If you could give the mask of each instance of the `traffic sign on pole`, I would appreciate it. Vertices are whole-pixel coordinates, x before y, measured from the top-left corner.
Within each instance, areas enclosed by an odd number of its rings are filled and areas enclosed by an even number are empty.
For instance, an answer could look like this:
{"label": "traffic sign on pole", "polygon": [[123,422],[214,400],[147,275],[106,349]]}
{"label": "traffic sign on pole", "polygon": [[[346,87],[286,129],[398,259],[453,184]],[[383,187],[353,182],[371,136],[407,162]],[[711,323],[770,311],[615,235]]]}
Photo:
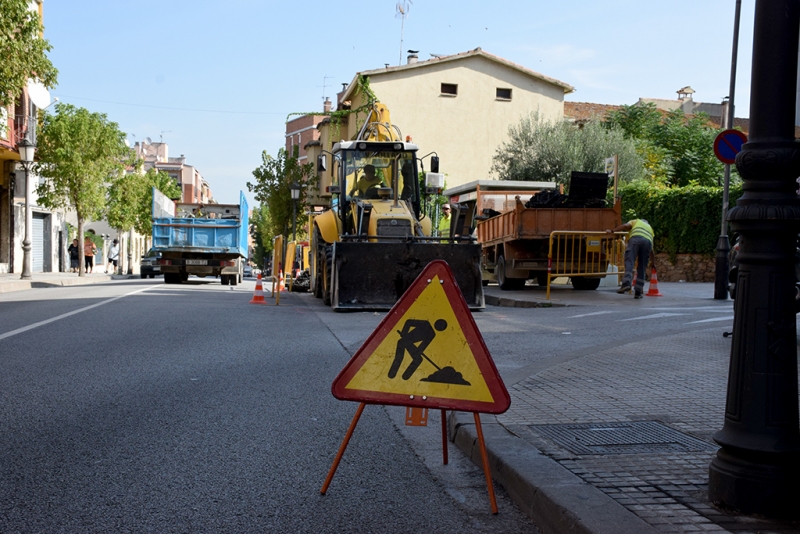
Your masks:
{"label": "traffic sign on pole", "polygon": [[733,129],[729,129],[719,133],[714,142],[713,149],[716,156],[722,163],[729,164],[734,164],[736,156],[741,150],[743,144],[747,142],[747,136],[743,132]]}

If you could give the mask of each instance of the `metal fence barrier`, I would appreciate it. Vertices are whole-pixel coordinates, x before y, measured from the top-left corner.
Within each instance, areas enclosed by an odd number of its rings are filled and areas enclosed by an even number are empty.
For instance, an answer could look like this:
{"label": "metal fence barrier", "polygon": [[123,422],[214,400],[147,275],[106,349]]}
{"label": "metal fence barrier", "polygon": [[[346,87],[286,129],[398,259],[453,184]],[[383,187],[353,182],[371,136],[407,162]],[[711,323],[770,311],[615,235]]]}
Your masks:
{"label": "metal fence barrier", "polygon": [[[567,277],[571,278],[586,277],[599,278],[607,276],[617,276],[619,281],[624,272],[624,256],[627,233],[585,232],[555,231],[550,234],[549,244],[546,299],[550,300],[550,288],[552,280],[559,277]],[[616,266],[617,272],[609,273],[609,266]]]}

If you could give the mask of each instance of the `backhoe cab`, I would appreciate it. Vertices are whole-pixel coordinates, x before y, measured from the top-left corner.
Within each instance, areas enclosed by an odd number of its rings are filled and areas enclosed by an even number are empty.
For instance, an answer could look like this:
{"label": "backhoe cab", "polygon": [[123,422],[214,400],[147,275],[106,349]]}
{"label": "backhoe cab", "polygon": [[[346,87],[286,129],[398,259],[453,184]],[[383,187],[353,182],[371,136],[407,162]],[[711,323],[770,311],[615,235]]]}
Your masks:
{"label": "backhoe cab", "polygon": [[311,248],[316,252],[312,265],[311,280],[313,293],[337,310],[354,309],[390,309],[426,265],[435,259],[443,259],[449,263],[468,305],[473,308],[482,308],[484,304],[480,275],[480,247],[472,238],[446,239],[431,236],[431,220],[422,215],[416,144],[402,141],[399,130],[388,121],[388,109],[376,103],[370,117],[373,121],[365,123],[356,140],[336,142],[332,149],[333,160],[330,208],[314,217]]}

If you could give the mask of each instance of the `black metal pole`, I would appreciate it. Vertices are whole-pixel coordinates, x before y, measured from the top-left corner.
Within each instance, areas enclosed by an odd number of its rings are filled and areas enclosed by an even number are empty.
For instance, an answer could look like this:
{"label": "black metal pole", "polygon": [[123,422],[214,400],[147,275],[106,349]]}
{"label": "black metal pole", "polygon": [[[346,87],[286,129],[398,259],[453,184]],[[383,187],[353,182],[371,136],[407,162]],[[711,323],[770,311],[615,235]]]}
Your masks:
{"label": "black metal pole", "polygon": [[[723,199],[722,204],[721,231],[717,247],[715,271],[715,286],[714,299],[721,300],[727,300],[728,294],[728,278],[730,245],[727,233],[727,213],[729,206],[730,164],[725,164],[724,169]],[[734,104],[738,50],[738,44],[740,20],[741,0],[736,0],[732,52],[730,83],[728,102],[726,128],[733,128],[734,120]]]}
{"label": "black metal pole", "polygon": [[743,195],[727,216],[732,228],[741,235],[733,339],[723,428],[713,436],[721,447],[709,468],[709,500],[726,508],[773,517],[800,516],[800,430],[798,426],[798,402],[795,300],[795,266],[796,238],[800,222],[800,201],[795,193],[796,177],[800,175],[800,150],[794,140],[794,128],[800,10],[798,0],[757,0],[755,7],[755,25],[753,50],[749,141],[737,157],[736,166],[743,178]]}

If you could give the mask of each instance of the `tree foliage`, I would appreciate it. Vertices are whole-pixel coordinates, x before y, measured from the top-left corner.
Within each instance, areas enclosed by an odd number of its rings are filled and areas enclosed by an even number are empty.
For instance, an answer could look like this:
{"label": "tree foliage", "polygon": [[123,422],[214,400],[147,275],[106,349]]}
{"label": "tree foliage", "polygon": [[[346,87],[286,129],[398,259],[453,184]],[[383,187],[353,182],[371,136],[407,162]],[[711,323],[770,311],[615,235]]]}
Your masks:
{"label": "tree foliage", "polygon": [[[82,235],[84,220],[97,219],[103,215],[106,204],[106,189],[109,183],[122,173],[130,151],[124,142],[124,133],[120,131],[117,124],[108,120],[105,114],[95,113],[68,104],[58,103],[53,114],[43,113],[41,132],[38,137],[38,161],[35,171],[45,179],[37,188],[37,195],[42,205],[51,209],[70,208],[76,212],[78,223],[78,235]],[[84,265],[81,261],[81,274]]]}
{"label": "tree foliage", "polygon": [[[294,155],[290,155],[282,147],[274,158],[266,152],[262,152],[262,164],[252,172],[256,182],[247,182],[248,191],[255,193],[256,199],[266,207],[269,217],[266,226],[270,236],[283,235],[288,238],[292,225],[293,206],[291,196],[290,185],[294,182],[302,185],[309,183],[314,173],[314,163],[300,164],[297,158],[298,147],[295,147]],[[303,222],[302,214],[304,210],[306,195],[305,188],[301,188],[300,197],[297,202],[297,213],[301,214],[299,218],[298,231],[302,234]]]}
{"label": "tree foliage", "polygon": [[634,142],[625,138],[621,129],[604,127],[599,122],[591,121],[580,127],[565,121],[551,122],[534,113],[522,119],[518,125],[509,128],[509,140],[499,147],[493,159],[493,171],[505,180],[549,181],[568,185],[571,171],[588,172],[604,172],[604,159],[619,154],[619,178],[627,182],[643,178],[643,160],[636,150]]}
{"label": "tree foliage", "polygon": [[263,266],[273,248],[273,244],[272,239],[274,235],[270,230],[271,228],[270,215],[266,204],[260,204],[252,210],[250,218],[250,230],[255,246],[254,257],[250,258],[259,266]]}
{"label": "tree foliage", "polygon": [[132,229],[143,235],[149,235],[152,231],[152,220],[151,216],[154,187],[170,198],[179,198],[181,193],[180,186],[167,173],[151,168],[143,174],[137,166],[136,170],[113,180],[108,190],[107,209],[106,218],[112,227],[125,231]]}
{"label": "tree foliage", "polygon": [[714,186],[719,185],[724,166],[718,161],[713,152],[713,143],[718,131],[711,124],[707,115],[700,113],[687,116],[681,109],[665,112],[659,111],[653,103],[641,103],[630,106],[623,106],[607,115],[605,124],[610,128],[620,128],[625,133],[625,137],[634,141],[638,152],[645,162],[646,178],[652,182],[681,187],[693,184],[704,186]]}
{"label": "tree foliage", "polygon": [[41,36],[42,29],[41,20],[37,11],[29,9],[30,2],[26,0],[0,0],[0,62],[0,107],[11,105],[22,92],[29,79],[36,79],[50,89],[56,85],[58,72],[45,54],[53,48],[48,41]]}

